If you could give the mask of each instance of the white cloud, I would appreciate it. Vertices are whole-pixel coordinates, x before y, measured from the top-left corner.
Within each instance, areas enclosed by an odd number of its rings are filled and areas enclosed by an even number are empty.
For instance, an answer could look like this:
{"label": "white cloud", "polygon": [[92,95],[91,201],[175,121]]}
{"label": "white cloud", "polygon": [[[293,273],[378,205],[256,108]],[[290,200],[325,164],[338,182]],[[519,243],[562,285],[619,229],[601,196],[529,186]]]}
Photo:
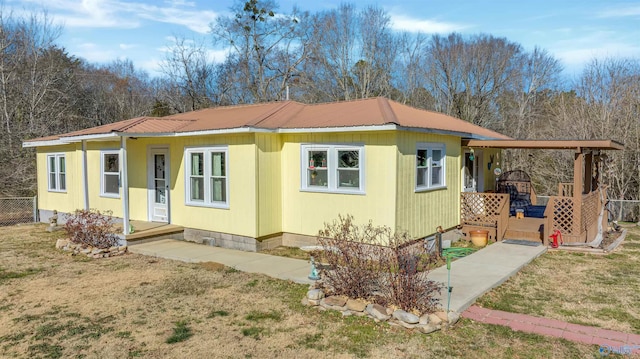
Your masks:
{"label": "white cloud", "polygon": [[118,45],[121,50],[127,50],[132,49],[138,47],[138,45],[136,44],[126,44],[122,43]]}
{"label": "white cloud", "polygon": [[394,30],[403,31],[427,33],[449,33],[463,30],[471,26],[461,24],[425,19],[412,18],[404,15],[391,14],[391,20],[392,24],[391,26]]}
{"label": "white cloud", "polygon": [[631,6],[626,6],[607,9],[597,14],[600,18],[623,17],[627,17],[640,16],[640,5],[629,5]]}
{"label": "white cloud", "polygon": [[61,23],[70,28],[111,28],[126,29],[140,27],[143,20],[179,25],[199,33],[208,33],[209,25],[219,14],[213,11],[197,9],[194,2],[182,0],[173,0],[165,1],[161,6],[148,4],[138,1],[110,0],[22,0],[22,2],[38,7],[47,9],[57,23]]}

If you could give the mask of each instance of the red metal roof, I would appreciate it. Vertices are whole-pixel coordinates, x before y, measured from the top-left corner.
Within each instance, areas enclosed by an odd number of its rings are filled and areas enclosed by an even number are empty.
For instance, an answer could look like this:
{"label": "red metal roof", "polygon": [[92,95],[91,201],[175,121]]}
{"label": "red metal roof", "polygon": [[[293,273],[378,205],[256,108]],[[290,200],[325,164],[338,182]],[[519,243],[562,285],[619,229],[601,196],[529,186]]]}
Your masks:
{"label": "red metal roof", "polygon": [[360,127],[390,125],[396,125],[406,128],[432,130],[454,133],[464,137],[476,137],[492,139],[510,139],[509,137],[456,118],[439,113],[418,109],[382,97],[360,100],[308,105],[292,101],[276,102],[260,104],[216,107],[159,118],[151,117],[141,117],[60,135],[26,141],[45,141],[71,137],[114,133],[133,134],[158,134],[181,133],[237,129],[241,128],[275,130],[283,129],[318,130],[325,128],[339,128]]}

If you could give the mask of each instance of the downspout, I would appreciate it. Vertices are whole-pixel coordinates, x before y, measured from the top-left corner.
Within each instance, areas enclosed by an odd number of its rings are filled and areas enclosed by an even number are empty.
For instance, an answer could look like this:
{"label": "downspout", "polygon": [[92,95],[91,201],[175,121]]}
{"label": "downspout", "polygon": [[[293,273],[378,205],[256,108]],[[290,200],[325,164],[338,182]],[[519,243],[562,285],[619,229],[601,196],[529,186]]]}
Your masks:
{"label": "downspout", "polygon": [[[120,138],[121,147],[120,150],[120,162],[121,166],[120,170],[121,174],[122,199],[123,209],[123,234],[126,235],[130,234],[129,203],[129,194],[128,179],[127,160],[127,156],[126,139],[123,135]],[[124,240],[126,246],[126,238]]]}
{"label": "downspout", "polygon": [[86,140],[81,140],[82,164],[82,176],[83,196],[83,200],[84,210],[89,210],[89,198],[88,191],[87,158]]}

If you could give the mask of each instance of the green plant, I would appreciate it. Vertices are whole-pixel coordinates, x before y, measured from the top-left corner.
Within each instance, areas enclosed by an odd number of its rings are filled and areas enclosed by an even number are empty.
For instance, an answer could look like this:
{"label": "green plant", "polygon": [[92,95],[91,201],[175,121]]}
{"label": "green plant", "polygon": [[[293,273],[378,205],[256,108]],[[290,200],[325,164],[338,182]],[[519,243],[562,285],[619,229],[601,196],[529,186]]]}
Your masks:
{"label": "green plant", "polygon": [[192,336],[193,334],[191,330],[187,325],[187,321],[177,321],[173,329],[173,333],[166,341],[167,344],[171,344],[181,342],[186,340]]}
{"label": "green plant", "polygon": [[104,249],[117,245],[119,240],[115,232],[115,226],[110,210],[102,213],[98,210],[94,209],[88,210],[76,210],[73,215],[68,215],[66,219],[65,230],[68,235],[71,242]]}

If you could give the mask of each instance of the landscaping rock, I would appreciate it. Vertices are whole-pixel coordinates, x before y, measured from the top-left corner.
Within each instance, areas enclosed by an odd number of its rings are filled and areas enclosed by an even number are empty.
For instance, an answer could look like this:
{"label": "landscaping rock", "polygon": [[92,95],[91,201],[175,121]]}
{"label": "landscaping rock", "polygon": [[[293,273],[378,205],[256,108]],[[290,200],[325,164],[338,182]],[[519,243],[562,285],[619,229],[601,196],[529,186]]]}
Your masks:
{"label": "landscaping rock", "polygon": [[84,248],[86,249],[82,249],[80,252],[80,253],[85,254],[89,254],[91,253],[91,249],[89,248]]}
{"label": "landscaping rock", "polygon": [[397,322],[403,327],[407,329],[415,329],[417,326],[417,324],[410,324],[400,320]]}
{"label": "landscaping rock", "polygon": [[[323,306],[324,308],[333,310],[342,311],[347,310],[346,303],[346,298],[331,296],[332,297],[327,297],[320,300],[320,306]],[[341,304],[343,305],[338,305]]]}
{"label": "landscaping rock", "polygon": [[346,317],[354,315],[352,314],[354,313],[348,310],[346,311],[342,311],[342,317]]}
{"label": "landscaping rock", "polygon": [[442,322],[442,319],[437,315],[432,313],[428,315],[429,323],[429,324],[438,325]]}
{"label": "landscaping rock", "polygon": [[308,305],[313,306],[317,306],[321,303],[320,302],[319,300],[315,300],[309,299],[307,300],[308,304]]}
{"label": "landscaping rock", "polygon": [[419,322],[420,325],[425,325],[429,323],[429,318],[428,314],[425,314],[420,317]]}
{"label": "landscaping rock", "polygon": [[449,324],[451,325],[456,324],[460,317],[460,314],[456,312],[453,311],[448,313]]}
{"label": "landscaping rock", "polygon": [[301,304],[304,306],[308,306],[309,304],[309,299],[306,297],[304,297],[303,299],[302,297]]}
{"label": "landscaping rock", "polygon": [[70,241],[67,239],[58,239],[56,242],[55,248],[58,249],[62,249],[67,246],[69,245]]}
{"label": "landscaping rock", "polygon": [[347,300],[348,299],[342,296],[332,296],[324,298],[324,303],[329,306],[331,306],[342,307],[346,305]]}
{"label": "landscaping rock", "polygon": [[319,300],[323,298],[325,296],[323,291],[319,289],[312,289],[307,292],[307,298],[313,300]]}
{"label": "landscaping rock", "polygon": [[346,304],[347,308],[352,311],[357,312],[363,312],[368,304],[364,300],[356,299],[349,299]]}
{"label": "landscaping rock", "polygon": [[366,312],[374,318],[380,321],[385,321],[389,319],[391,315],[387,315],[387,308],[384,307],[378,304],[370,304],[365,308]]}
{"label": "landscaping rock", "polygon": [[435,315],[439,317],[442,321],[447,322],[449,321],[449,318],[447,313],[442,311],[438,311],[440,312],[436,312]]}
{"label": "landscaping rock", "polygon": [[421,332],[425,334],[428,334],[436,331],[440,329],[437,325],[430,324],[426,324],[428,325],[418,327]]}
{"label": "landscaping rock", "polygon": [[419,323],[420,319],[419,317],[411,313],[409,313],[403,310],[397,310],[392,313],[394,318],[402,322],[409,324],[414,324]]}

